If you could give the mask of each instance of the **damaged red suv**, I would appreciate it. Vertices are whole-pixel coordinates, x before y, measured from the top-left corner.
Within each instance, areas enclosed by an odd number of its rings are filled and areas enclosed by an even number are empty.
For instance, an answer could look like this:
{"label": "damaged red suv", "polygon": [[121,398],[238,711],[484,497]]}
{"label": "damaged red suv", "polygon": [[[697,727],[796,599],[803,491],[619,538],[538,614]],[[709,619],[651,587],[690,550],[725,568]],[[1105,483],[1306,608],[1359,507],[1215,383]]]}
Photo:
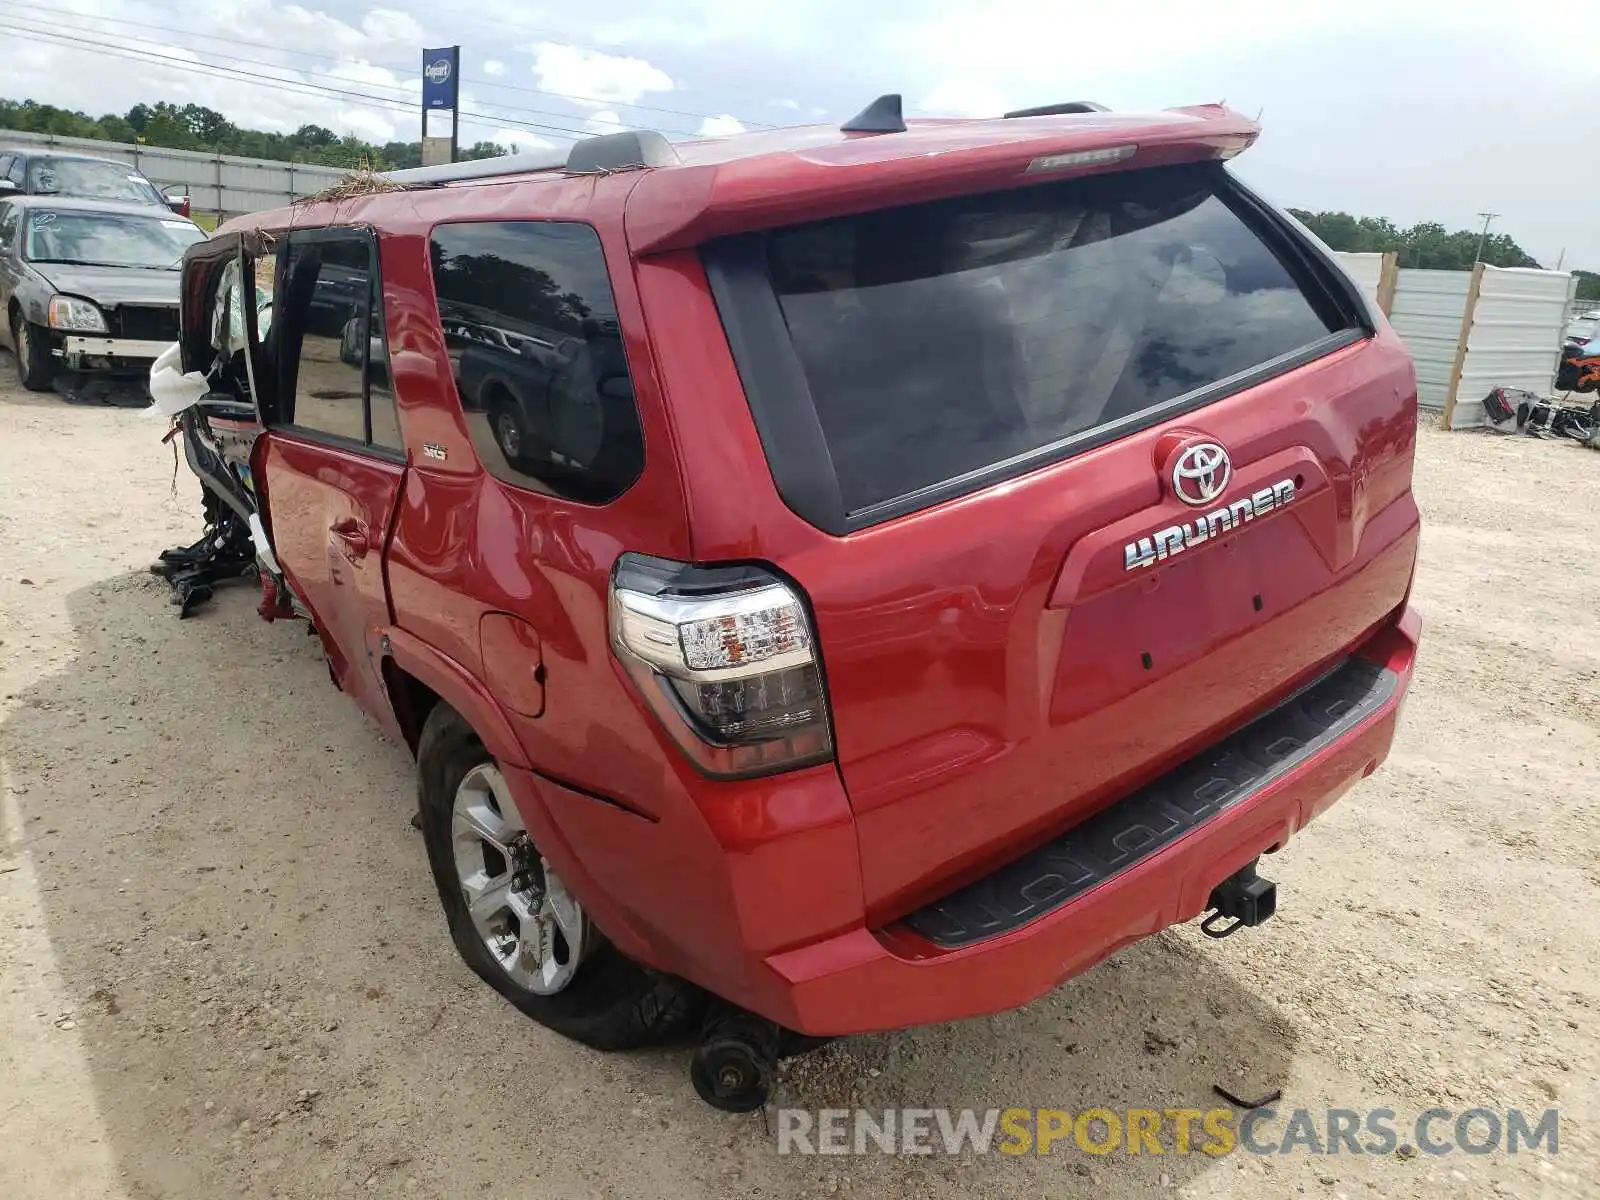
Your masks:
{"label": "damaged red suv", "polygon": [[1386,756],[1412,670],[1420,623],[1407,605],[1420,525],[1411,491],[1416,385],[1407,352],[1317,242],[1224,169],[1258,127],[1220,106],[1124,116],[1076,103],[983,120],[906,121],[888,96],[849,123],[674,145],[645,132],[595,137],[553,160],[523,156],[396,173],[380,188],[235,220],[187,257],[182,359],[211,390],[179,419],[216,513],[261,564],[264,615],[310,617],[337,685],[416,755],[427,852],[454,943],[473,969],[536,1021],[596,1047],[637,1046],[695,1025],[694,1084],[712,1104],[742,1110],[763,1102],[777,1055],[809,1039],[961,1018],[1021,1005],[1130,942],[1199,915],[1215,937],[1270,917],[1276,892],[1254,868]]}

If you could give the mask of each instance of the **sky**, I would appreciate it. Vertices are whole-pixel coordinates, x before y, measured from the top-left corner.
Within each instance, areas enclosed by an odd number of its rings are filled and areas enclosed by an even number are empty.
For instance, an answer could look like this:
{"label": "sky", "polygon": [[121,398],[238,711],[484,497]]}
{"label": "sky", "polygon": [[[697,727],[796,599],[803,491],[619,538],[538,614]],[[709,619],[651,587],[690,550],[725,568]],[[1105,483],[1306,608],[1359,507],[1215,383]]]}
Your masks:
{"label": "sky", "polygon": [[1572,3],[1552,0],[1301,0],[1132,0],[1084,5],[1038,0],[612,0],[590,6],[535,0],[306,0],[217,0],[183,8],[138,0],[0,0],[0,93],[101,114],[160,99],[209,105],[243,126],[284,131],[312,122],[378,142],[416,139],[422,46],[462,46],[462,136],[536,148],[626,127],[654,127],[674,138],[733,134],[745,128],[846,119],[883,91],[903,93],[909,115],[983,115],[1060,100],[1093,99],[1125,112],[1221,100],[1263,123],[1262,139],[1234,164],[1240,175],[1280,205],[1477,228],[1482,211],[1545,265],[1600,269],[1600,49],[1579,50]]}

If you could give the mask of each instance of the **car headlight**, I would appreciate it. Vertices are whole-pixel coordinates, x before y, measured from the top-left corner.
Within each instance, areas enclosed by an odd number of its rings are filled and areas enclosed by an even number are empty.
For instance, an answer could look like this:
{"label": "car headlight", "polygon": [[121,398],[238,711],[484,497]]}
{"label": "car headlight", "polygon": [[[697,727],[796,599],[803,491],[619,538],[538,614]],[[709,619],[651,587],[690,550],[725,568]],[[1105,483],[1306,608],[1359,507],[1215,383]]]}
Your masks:
{"label": "car headlight", "polygon": [[90,301],[70,296],[55,296],[49,301],[48,324],[54,328],[82,332],[104,333],[109,331],[100,308]]}

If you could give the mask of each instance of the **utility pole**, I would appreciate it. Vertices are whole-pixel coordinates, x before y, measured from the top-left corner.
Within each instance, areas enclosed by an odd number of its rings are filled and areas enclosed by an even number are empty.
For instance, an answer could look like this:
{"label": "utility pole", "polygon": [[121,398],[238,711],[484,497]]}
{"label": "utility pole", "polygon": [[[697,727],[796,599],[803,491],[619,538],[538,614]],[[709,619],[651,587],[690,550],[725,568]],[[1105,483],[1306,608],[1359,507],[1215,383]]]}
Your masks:
{"label": "utility pole", "polygon": [[1500,214],[1492,212],[1480,212],[1476,214],[1484,219],[1483,227],[1480,233],[1474,257],[1474,263],[1481,261],[1481,254],[1490,224]]}

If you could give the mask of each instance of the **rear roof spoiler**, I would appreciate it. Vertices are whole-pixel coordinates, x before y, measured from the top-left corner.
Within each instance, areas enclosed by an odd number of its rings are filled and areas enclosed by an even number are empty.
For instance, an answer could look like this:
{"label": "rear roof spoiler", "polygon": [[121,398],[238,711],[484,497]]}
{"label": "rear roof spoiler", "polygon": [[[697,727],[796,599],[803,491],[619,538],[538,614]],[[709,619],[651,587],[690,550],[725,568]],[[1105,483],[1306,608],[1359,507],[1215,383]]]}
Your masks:
{"label": "rear roof spoiler", "polygon": [[1230,158],[1248,147],[1260,133],[1258,124],[1222,106],[1210,105],[1148,114],[1111,114],[1097,120],[1065,119],[1069,114],[1025,120],[918,122],[892,137],[856,137],[785,152],[706,163],[691,162],[679,169],[646,174],[626,200],[629,246],[636,256],[684,249],[718,237],[956,195],[1028,185],[1075,174]]}

